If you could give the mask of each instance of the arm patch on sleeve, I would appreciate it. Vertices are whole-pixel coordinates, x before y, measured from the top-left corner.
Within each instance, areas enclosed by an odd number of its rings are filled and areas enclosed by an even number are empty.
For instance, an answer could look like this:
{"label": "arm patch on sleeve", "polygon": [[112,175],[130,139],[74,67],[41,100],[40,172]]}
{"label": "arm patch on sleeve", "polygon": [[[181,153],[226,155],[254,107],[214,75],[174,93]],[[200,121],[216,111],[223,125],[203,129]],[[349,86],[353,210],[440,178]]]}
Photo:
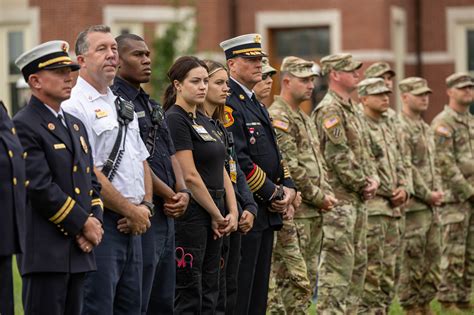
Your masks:
{"label": "arm patch on sleeve", "polygon": [[331,116],[331,117],[325,119],[323,123],[325,129],[330,129],[338,125],[340,121],[339,117],[335,116]]}
{"label": "arm patch on sleeve", "polygon": [[435,132],[439,135],[446,137],[451,137],[451,133],[449,129],[446,127],[442,125],[439,125],[435,130]]}
{"label": "arm patch on sleeve", "polygon": [[272,123],[274,128],[277,128],[283,131],[288,132],[289,128],[289,123],[281,120],[274,119]]}
{"label": "arm patch on sleeve", "polygon": [[233,109],[230,107],[226,105],[225,107],[224,105],[224,127],[228,128],[234,124],[234,118],[232,114],[233,113]]}
{"label": "arm patch on sleeve", "polygon": [[337,116],[328,116],[330,117],[324,119],[323,122],[323,126],[326,133],[331,142],[335,144],[339,144],[343,141],[344,137],[344,133],[343,126],[342,126],[340,118]]}

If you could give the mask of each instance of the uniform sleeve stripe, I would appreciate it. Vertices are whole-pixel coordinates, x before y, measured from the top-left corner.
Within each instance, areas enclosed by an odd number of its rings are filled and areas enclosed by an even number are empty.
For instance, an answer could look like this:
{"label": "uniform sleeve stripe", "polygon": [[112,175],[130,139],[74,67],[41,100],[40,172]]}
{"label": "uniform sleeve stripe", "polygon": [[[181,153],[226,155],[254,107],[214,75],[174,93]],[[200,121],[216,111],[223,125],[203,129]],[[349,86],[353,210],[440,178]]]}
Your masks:
{"label": "uniform sleeve stripe", "polygon": [[71,202],[73,202],[73,200],[72,198],[68,196],[66,200],[60,209],[53,216],[48,219],[53,222],[58,219],[57,218],[61,216],[63,212],[67,209]]}
{"label": "uniform sleeve stripe", "polygon": [[258,168],[256,164],[253,164],[253,168],[246,177],[247,180],[251,180],[249,179],[253,176],[257,169]]}
{"label": "uniform sleeve stripe", "polygon": [[258,191],[264,184],[265,183],[266,175],[259,167],[255,173],[255,175],[249,180],[248,181],[249,187],[252,192]]}
{"label": "uniform sleeve stripe", "polygon": [[258,169],[254,176],[248,180],[248,184],[251,186],[253,186],[256,182],[260,181],[263,176],[264,172],[259,169]]}
{"label": "uniform sleeve stripe", "polygon": [[103,203],[101,199],[97,198],[95,200],[94,198],[91,202],[91,206],[100,206],[103,210]]}
{"label": "uniform sleeve stripe", "polygon": [[249,187],[252,192],[256,192],[257,191],[264,185],[266,177],[266,175],[267,174],[263,173],[263,176],[261,180],[255,183],[256,184],[251,186],[253,187]]}
{"label": "uniform sleeve stripe", "polygon": [[53,221],[53,223],[58,224],[64,220],[73,208],[76,202],[73,199],[72,201],[68,207],[60,217],[55,221]]}

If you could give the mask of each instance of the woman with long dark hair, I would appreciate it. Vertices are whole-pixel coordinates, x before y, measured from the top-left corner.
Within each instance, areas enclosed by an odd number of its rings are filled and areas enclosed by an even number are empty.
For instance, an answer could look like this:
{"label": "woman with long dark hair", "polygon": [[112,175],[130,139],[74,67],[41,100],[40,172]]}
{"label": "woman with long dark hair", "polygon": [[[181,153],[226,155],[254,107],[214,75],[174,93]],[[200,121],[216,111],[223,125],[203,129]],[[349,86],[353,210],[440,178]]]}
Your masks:
{"label": "woman with long dark hair", "polygon": [[223,143],[216,137],[217,129],[206,116],[197,110],[197,104],[202,104],[206,97],[208,86],[208,70],[206,64],[196,57],[185,56],[176,60],[167,73],[171,83],[164,95],[164,107],[167,112],[167,120],[176,151],[176,156],[180,164],[187,187],[191,190],[193,197],[185,214],[175,221],[176,255],[177,270],[175,308],[176,313],[199,314],[214,314],[220,289],[218,283],[222,236],[229,234],[237,229],[237,203],[231,181],[224,167],[226,154],[226,149]]}

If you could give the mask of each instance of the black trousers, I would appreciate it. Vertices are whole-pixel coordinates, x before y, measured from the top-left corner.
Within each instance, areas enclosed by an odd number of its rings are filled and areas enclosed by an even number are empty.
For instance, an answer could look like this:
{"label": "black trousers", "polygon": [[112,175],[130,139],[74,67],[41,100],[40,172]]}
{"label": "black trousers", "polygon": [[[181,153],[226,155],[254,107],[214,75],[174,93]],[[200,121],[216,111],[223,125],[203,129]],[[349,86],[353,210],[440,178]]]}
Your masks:
{"label": "black trousers", "polygon": [[[219,291],[219,269],[221,254],[222,238],[215,240],[213,232],[210,224],[211,220],[208,212],[193,200],[191,200],[185,214],[179,219],[175,221],[175,242],[176,278],[175,301],[175,314],[214,314],[216,309]],[[223,212],[224,206],[224,190],[214,191],[209,190],[217,207]]]}
{"label": "black trousers", "polygon": [[251,231],[246,235],[242,235],[242,239],[241,248],[242,256],[238,274],[238,284],[237,303],[234,314],[245,315],[249,314],[254,315],[265,315],[266,311],[268,290],[272,251],[273,245],[274,231],[271,227],[261,231]]}
{"label": "black trousers", "polygon": [[152,219],[151,226],[149,230],[141,236],[143,261],[142,305],[141,311],[142,315],[149,314],[149,315],[160,314],[168,315],[173,314],[176,275],[175,252],[175,241],[174,220],[166,218],[161,208],[157,212]]}
{"label": "black trousers", "polygon": [[23,276],[23,300],[25,315],[62,315],[66,314],[71,315],[80,315],[82,310],[84,282],[85,273],[77,273],[73,274],[67,273],[58,273],[47,272],[43,273],[33,273]]}
{"label": "black trousers", "polygon": [[12,258],[11,254],[6,256],[0,256],[0,314],[5,315],[13,315],[14,313],[13,283],[12,274]]}
{"label": "black trousers", "polygon": [[216,314],[233,314],[237,301],[238,277],[241,255],[241,235],[238,231],[230,234],[230,236],[224,238],[222,247],[221,262],[219,280],[219,294],[218,303],[216,311]]}

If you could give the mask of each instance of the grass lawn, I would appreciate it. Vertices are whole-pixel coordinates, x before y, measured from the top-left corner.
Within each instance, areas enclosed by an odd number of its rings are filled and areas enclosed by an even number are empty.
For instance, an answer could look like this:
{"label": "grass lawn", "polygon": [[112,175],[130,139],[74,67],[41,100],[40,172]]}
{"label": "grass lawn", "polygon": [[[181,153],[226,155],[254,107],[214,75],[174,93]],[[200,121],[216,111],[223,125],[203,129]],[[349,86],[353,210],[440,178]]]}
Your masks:
{"label": "grass lawn", "polygon": [[[391,306],[389,315],[403,315],[404,313],[401,307],[398,302],[399,301],[394,301],[394,302]],[[431,305],[430,305],[435,314],[442,315],[451,315],[451,313],[443,312],[441,311],[441,307],[439,303],[436,301],[432,301]],[[316,314],[315,305],[313,304],[310,310],[310,314]],[[471,298],[472,303],[474,303],[474,294]],[[466,315],[471,313],[468,312],[464,313],[466,314]]]}
{"label": "grass lawn", "polygon": [[[21,280],[20,276],[18,272],[17,265],[15,261],[13,261],[14,268],[13,272],[14,276],[15,303],[15,315],[23,315],[23,310],[21,298]],[[404,314],[400,306],[396,300],[391,307],[389,315],[400,315]],[[441,312],[441,307],[437,301],[432,301],[431,306],[432,310],[437,314],[450,315],[450,314]],[[316,314],[315,307],[314,304],[311,309],[310,314]],[[474,302],[474,295],[472,299],[473,304]]]}
{"label": "grass lawn", "polygon": [[22,285],[21,278],[18,271],[16,260],[17,259],[13,258],[13,264],[12,262],[13,267],[13,271],[14,289],[14,295],[15,299],[14,303],[15,307],[15,315],[20,315],[24,314],[22,304],[21,289]]}

